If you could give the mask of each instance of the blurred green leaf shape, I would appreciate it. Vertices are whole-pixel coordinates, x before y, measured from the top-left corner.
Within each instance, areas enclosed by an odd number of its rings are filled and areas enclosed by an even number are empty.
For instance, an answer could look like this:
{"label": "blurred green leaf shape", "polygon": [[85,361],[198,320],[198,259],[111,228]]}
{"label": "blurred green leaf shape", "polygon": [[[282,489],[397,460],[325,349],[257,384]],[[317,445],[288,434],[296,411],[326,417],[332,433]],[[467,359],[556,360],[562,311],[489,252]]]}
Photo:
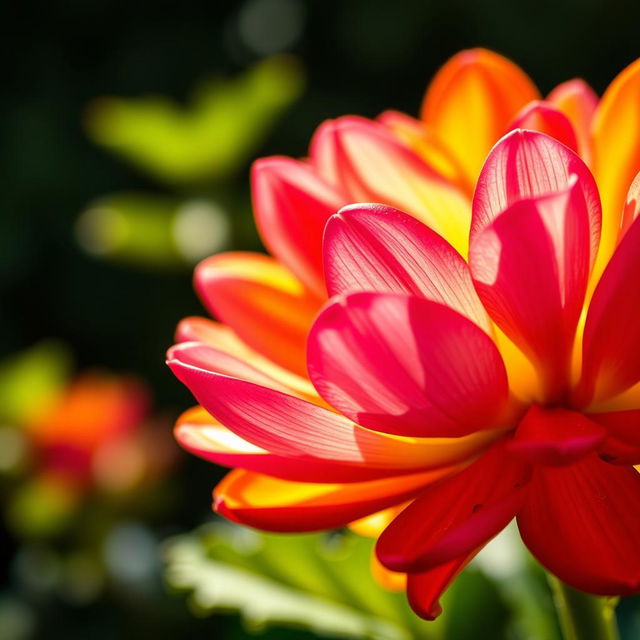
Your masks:
{"label": "blurred green leaf shape", "polygon": [[169,197],[136,192],[120,192],[101,198],[90,204],[76,222],[76,234],[79,244],[90,253],[124,263],[156,268],[192,265],[199,260],[224,248],[228,240],[230,231],[228,217],[225,211],[213,201],[202,198],[185,200]]}
{"label": "blurred green leaf shape", "polygon": [[52,398],[59,393],[67,382],[71,369],[71,356],[62,344],[51,340],[38,343],[26,350],[5,358],[0,364],[0,420],[19,427],[31,418],[32,412],[39,410]]}
{"label": "blurred green leaf shape", "polygon": [[208,183],[221,178],[238,169],[249,157],[282,113],[302,92],[304,81],[301,66],[293,57],[279,56],[265,60],[236,78],[206,81],[195,90],[188,106],[182,107],[162,95],[132,99],[105,97],[97,100],[88,108],[86,124],[89,135],[97,143],[118,154],[159,180],[176,185],[188,185]]}
{"label": "blurred green leaf shape", "polygon": [[269,625],[293,626],[324,635],[373,640],[471,640],[480,637],[505,638],[508,613],[493,584],[480,572],[472,569],[464,571],[443,599],[444,614],[437,621],[429,623],[418,618],[407,605],[404,593],[390,592],[379,586],[370,575],[370,563],[373,541],[350,534],[273,535],[259,533],[231,525],[216,523],[169,541],[165,549],[166,579],[171,588],[190,591],[190,605],[201,614],[219,611],[240,613],[250,630],[262,630]]}

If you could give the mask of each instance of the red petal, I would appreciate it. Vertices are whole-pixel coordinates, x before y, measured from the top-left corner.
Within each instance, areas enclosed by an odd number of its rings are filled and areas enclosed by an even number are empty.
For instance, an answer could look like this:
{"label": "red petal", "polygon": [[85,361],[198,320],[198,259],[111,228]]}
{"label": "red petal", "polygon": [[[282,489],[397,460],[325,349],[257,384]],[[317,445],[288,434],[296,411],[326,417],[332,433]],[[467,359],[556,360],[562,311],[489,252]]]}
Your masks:
{"label": "red petal", "polygon": [[504,446],[499,444],[484,454],[472,465],[457,475],[438,482],[426,488],[417,499],[398,515],[382,534],[377,543],[376,552],[381,562],[393,571],[420,572],[469,554],[486,543],[503,529],[516,514],[523,500],[524,491],[522,487],[526,482],[525,467],[505,454]]}
{"label": "red petal", "polygon": [[263,158],[254,163],[252,170],[252,195],[257,227],[268,249],[306,284],[321,296],[325,293],[322,271],[322,236],[325,223],[330,216],[347,203],[346,198],[316,174],[309,165],[284,157]]}
{"label": "red petal", "polygon": [[595,399],[602,399],[620,393],[640,380],[640,331],[636,330],[640,323],[640,219],[636,219],[629,229],[606,268],[595,290],[587,315],[583,343],[583,376],[577,400],[585,406],[595,394]]}
{"label": "red petal", "polygon": [[558,108],[547,102],[541,101],[533,101],[524,107],[518,114],[509,128],[509,130],[518,129],[527,129],[544,133],[554,138],[565,145],[573,151],[578,152],[578,144],[576,134],[570,121]]}
{"label": "red petal", "polygon": [[321,530],[337,528],[370,514],[403,502],[411,498],[426,485],[454,472],[457,468],[446,468],[395,478],[345,484],[320,484],[292,482],[242,470],[234,470],[226,476],[214,491],[214,509],[222,515],[236,522],[268,531],[297,532]]}
{"label": "red petal", "polygon": [[313,327],[308,342],[309,375],[317,390],[330,404],[355,421],[371,429],[408,436],[459,436],[497,426],[508,397],[507,379],[503,362],[491,338],[473,323],[453,310],[425,299],[401,295],[357,293],[338,299],[323,310]]}
{"label": "red petal", "polygon": [[590,419],[605,427],[609,435],[605,443],[600,449],[600,454],[606,461],[618,464],[640,464],[640,409],[623,411],[593,414],[588,415]]}
{"label": "red petal", "polygon": [[640,546],[637,541],[640,528],[640,475],[631,467],[624,467],[607,464],[594,454],[570,466],[556,467],[539,467],[529,487],[525,504],[518,516],[518,523],[523,540],[534,555],[549,571],[574,588],[597,595],[624,596],[640,592]]}
{"label": "red petal", "polygon": [[546,465],[564,465],[575,461],[596,450],[606,437],[606,431],[597,424],[580,413],[561,409],[548,409],[533,405],[518,425],[513,441],[508,444],[508,448],[528,462]]}
{"label": "red petal", "polygon": [[324,242],[325,262],[325,273],[329,295],[366,291],[413,294],[448,306],[471,319],[484,329],[489,330],[488,318],[475,291],[466,262],[447,241],[414,218],[390,207],[379,205],[350,205],[332,217],[327,225]]}

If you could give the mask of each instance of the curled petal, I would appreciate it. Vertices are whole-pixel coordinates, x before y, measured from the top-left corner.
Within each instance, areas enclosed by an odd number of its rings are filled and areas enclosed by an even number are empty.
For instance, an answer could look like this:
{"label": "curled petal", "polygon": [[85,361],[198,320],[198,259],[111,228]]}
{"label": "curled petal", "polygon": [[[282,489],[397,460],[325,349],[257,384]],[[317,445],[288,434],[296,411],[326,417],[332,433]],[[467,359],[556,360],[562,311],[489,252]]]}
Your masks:
{"label": "curled petal", "polygon": [[638,532],[640,528],[640,475],[633,468],[607,464],[594,455],[568,466],[538,468],[528,490],[527,499],[517,519],[522,538],[532,553],[549,571],[574,588],[597,595],[630,595],[640,592],[640,548],[638,544]]}
{"label": "curled petal", "polygon": [[470,268],[480,298],[492,318],[505,334],[533,360],[544,375],[545,390],[548,396],[562,392],[566,386],[575,331],[582,307],[590,272],[591,248],[590,220],[582,189],[575,178],[569,187],[557,193],[516,202],[476,235],[470,249]]}
{"label": "curled petal", "polygon": [[377,202],[395,207],[414,216],[448,239],[459,251],[466,253],[470,215],[469,200],[464,193],[431,167],[409,147],[403,144],[387,129],[381,124],[356,117],[344,117],[336,120],[325,122],[316,132],[311,145],[311,159],[317,169],[329,182],[342,191],[354,202]]}
{"label": "curled petal", "polygon": [[619,233],[619,240],[621,240],[640,213],[640,172],[635,177],[629,188],[626,199],[622,217],[621,225]]}
{"label": "curled petal", "polygon": [[407,473],[417,469],[448,465],[468,458],[486,446],[496,434],[486,432],[463,439],[420,440],[395,437],[364,429],[343,416],[295,397],[241,380],[217,374],[203,368],[206,363],[193,357],[191,352],[178,346],[171,350],[169,364],[175,374],[192,392],[200,404],[223,425],[243,439],[275,455],[355,467],[365,467],[389,474]]}
{"label": "curled petal", "polygon": [[615,248],[628,187],[640,169],[640,114],[638,107],[640,96],[640,60],[636,60],[616,77],[604,93],[594,116],[592,131],[593,145],[593,170],[598,182],[603,204],[603,235],[600,261],[604,265]]}
{"label": "curled petal", "polygon": [[252,167],[252,195],[257,227],[268,249],[312,290],[323,296],[325,291],[322,275],[322,236],[325,223],[330,216],[347,203],[346,198],[324,180],[307,164],[286,157],[272,157],[258,160]]}
{"label": "curled petal", "polygon": [[571,122],[566,115],[562,113],[559,109],[547,102],[541,101],[533,101],[524,107],[515,118],[508,130],[519,129],[527,129],[542,132],[554,138],[575,152],[578,153],[578,144],[576,135]]}
{"label": "curled petal", "polygon": [[577,137],[579,154],[588,165],[591,161],[591,139],[590,135],[591,125],[598,103],[598,96],[586,82],[580,79],[573,79],[559,85],[549,93],[546,100],[558,108],[570,121]]}
{"label": "curled petal", "polygon": [[421,572],[467,555],[485,544],[502,530],[516,514],[524,498],[526,479],[525,467],[506,453],[503,445],[498,444],[459,474],[442,480],[428,487],[404,510],[393,521],[378,539],[376,550],[379,560],[392,571]]}
{"label": "curled petal", "polygon": [[610,397],[623,391],[640,381],[640,332],[636,330],[640,323],[640,230],[640,219],[636,219],[627,232],[605,270],[596,288],[588,310],[583,341],[583,375],[577,395],[579,404],[584,407],[595,395],[595,400]]}
{"label": "curled petal", "polygon": [[590,264],[594,261],[598,249],[601,220],[601,209],[597,186],[588,168],[576,154],[555,139],[542,133],[525,130],[516,130],[508,134],[499,141],[488,156],[479,178],[474,196],[470,244],[501,213],[511,205],[521,200],[539,197],[566,190],[577,177],[577,185],[581,188],[589,217],[590,239]]}
{"label": "curled petal", "polygon": [[482,49],[474,49],[460,52],[449,60],[437,73],[426,92],[422,108],[422,119],[428,128],[436,133],[464,167],[470,182],[474,185],[487,153],[504,132],[519,110],[528,103],[539,98],[539,93],[530,79],[518,66],[498,54]]}
{"label": "curled petal", "polygon": [[226,253],[211,257],[199,264],[195,273],[195,286],[203,302],[210,312],[227,325],[249,346],[277,364],[299,375],[306,376],[305,347],[306,335],[320,305],[320,298],[313,295],[283,266],[266,255],[247,253]]}
{"label": "curled petal", "polygon": [[298,532],[322,530],[340,527],[369,514],[402,502],[412,497],[426,485],[453,472],[449,467],[408,476],[357,483],[341,484],[320,484],[292,482],[242,470],[235,470],[229,473],[214,490],[214,510],[235,522],[269,531],[284,532]]}
{"label": "curled petal", "polygon": [[459,436],[498,426],[508,399],[507,379],[503,363],[492,339],[471,321],[445,306],[420,298],[402,295],[357,293],[338,299],[323,310],[311,331],[308,342],[310,378],[321,396],[340,411],[362,425],[379,431],[409,436]]}
{"label": "curled petal", "polygon": [[448,306],[469,318],[485,330],[489,331],[488,319],[473,286],[468,266],[464,260],[447,241],[414,218],[392,208],[379,205],[350,205],[332,217],[327,225],[324,243],[326,280],[330,296],[360,291],[402,293],[423,297]]}
{"label": "curled petal", "polygon": [[412,573],[407,575],[407,595],[410,606],[417,615],[427,620],[435,620],[442,612],[442,608],[439,602],[440,598],[456,577],[473,558],[479,549],[465,556],[460,557],[421,573]]}

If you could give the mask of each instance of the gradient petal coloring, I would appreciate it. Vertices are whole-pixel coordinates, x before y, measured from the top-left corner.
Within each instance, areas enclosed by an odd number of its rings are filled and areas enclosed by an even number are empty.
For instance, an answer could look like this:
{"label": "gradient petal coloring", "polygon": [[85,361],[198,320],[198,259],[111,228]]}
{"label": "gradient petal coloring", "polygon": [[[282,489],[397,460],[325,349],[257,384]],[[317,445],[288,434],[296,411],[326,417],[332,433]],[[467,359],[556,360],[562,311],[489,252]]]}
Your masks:
{"label": "gradient petal coloring", "polygon": [[491,338],[471,321],[445,306],[420,298],[402,295],[357,293],[337,299],[320,314],[309,335],[309,373],[314,386],[327,402],[358,423],[375,430],[407,436],[460,436],[499,426],[508,397],[506,372],[500,355]]}

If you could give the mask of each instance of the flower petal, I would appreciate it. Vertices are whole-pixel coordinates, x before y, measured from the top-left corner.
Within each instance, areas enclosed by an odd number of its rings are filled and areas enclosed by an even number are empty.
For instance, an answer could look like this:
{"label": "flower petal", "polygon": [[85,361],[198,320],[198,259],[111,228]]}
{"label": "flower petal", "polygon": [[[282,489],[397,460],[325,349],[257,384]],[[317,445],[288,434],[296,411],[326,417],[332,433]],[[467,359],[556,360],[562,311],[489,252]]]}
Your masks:
{"label": "flower petal", "polygon": [[417,615],[426,620],[435,620],[442,612],[442,608],[439,602],[440,598],[456,577],[473,558],[479,549],[466,556],[460,557],[431,569],[425,572],[408,574],[407,579],[407,595],[410,606]]}
{"label": "flower petal", "polygon": [[640,324],[640,231],[640,219],[636,219],[625,235],[603,274],[594,292],[587,315],[583,341],[583,375],[577,395],[580,406],[585,406],[593,398],[597,400],[612,396],[630,387],[640,380],[640,333],[637,329]]}
{"label": "flower petal", "polygon": [[389,569],[400,572],[422,572],[469,554],[499,533],[516,514],[522,503],[524,494],[523,486],[527,480],[525,467],[506,453],[503,445],[499,444],[480,456],[477,461],[460,473],[430,485],[404,510],[393,521],[378,539],[376,550],[379,560]]}
{"label": "flower petal", "polygon": [[495,219],[499,214],[518,201],[563,191],[571,185],[574,179],[573,175],[577,176],[577,183],[582,189],[589,215],[591,239],[590,262],[594,261],[598,249],[601,219],[601,210],[597,186],[588,168],[576,154],[555,139],[542,133],[524,130],[517,130],[508,134],[498,142],[489,155],[479,177],[474,196],[470,244],[473,244],[475,237]]}
{"label": "flower petal", "polygon": [[576,135],[571,122],[558,108],[545,101],[533,101],[527,105],[519,112],[514,120],[510,125],[509,130],[518,129],[528,129],[544,133],[552,137],[561,142],[575,152],[578,153],[578,144]]}
{"label": "flower petal", "polygon": [[392,131],[395,136],[424,159],[426,163],[451,182],[457,185],[466,193],[471,196],[473,192],[473,186],[467,177],[463,168],[454,156],[438,138],[434,132],[427,129],[422,122],[401,112],[389,110],[379,115],[376,120]]}
{"label": "flower petal", "polygon": [[600,262],[604,265],[614,250],[618,236],[621,215],[623,210],[628,187],[640,169],[640,112],[638,108],[640,97],[640,59],[633,63],[618,75],[604,93],[594,116],[592,131],[593,143],[593,170],[599,186],[603,205],[603,233]]}
{"label": "flower petal", "polygon": [[452,473],[455,469],[443,468],[408,476],[359,483],[339,484],[324,483],[320,484],[292,482],[242,470],[234,470],[226,476],[214,491],[214,510],[235,522],[269,531],[284,532],[298,532],[322,530],[340,527],[369,514],[402,502],[412,497],[426,485]]}
{"label": "flower petal", "polygon": [[640,591],[640,547],[637,542],[640,528],[640,475],[631,467],[624,467],[607,464],[594,455],[567,467],[539,467],[529,488],[526,503],[517,517],[522,538],[535,557],[551,572],[564,582],[577,589],[599,595],[630,595]]}
{"label": "flower petal", "polygon": [[610,412],[589,414],[589,418],[606,428],[609,436],[600,450],[601,457],[608,462],[619,464],[640,464],[640,410],[627,410]]}
{"label": "flower petal", "polygon": [[348,202],[344,196],[318,176],[311,166],[286,157],[273,157],[257,160],[252,167],[252,195],[257,227],[268,249],[311,289],[319,295],[325,294],[322,272],[322,236],[326,220]]}
{"label": "flower petal", "polygon": [[362,425],[379,431],[409,436],[460,436],[481,430],[497,427],[508,398],[507,379],[503,363],[493,342],[477,325],[445,306],[417,297],[388,294],[355,293],[337,300],[324,309],[311,330],[308,341],[310,378],[321,396],[337,409]]}
{"label": "flower petal", "polygon": [[450,307],[473,321],[486,331],[490,331],[487,315],[475,291],[466,261],[443,238],[414,218],[392,208],[379,205],[352,205],[343,209],[329,220],[325,233],[324,245],[325,259],[325,274],[329,296],[360,291],[404,293],[426,298]]}
{"label": "flower petal", "polygon": [[202,407],[197,406],[187,411],[180,416],[174,429],[174,437],[184,449],[204,459],[226,467],[239,468],[293,481],[324,483],[329,482],[335,483],[360,482],[388,476],[388,471],[374,468],[348,466],[332,461],[319,461],[307,458],[278,456],[248,442],[221,424]]}
{"label": "flower petal", "polygon": [[592,257],[589,215],[581,188],[575,178],[568,188],[556,193],[516,202],[476,235],[470,249],[470,268],[479,297],[492,318],[505,334],[535,362],[542,373],[547,397],[564,392],[569,374],[573,341],[589,278]]}
{"label": "flower petal", "polygon": [[619,241],[625,235],[631,225],[640,213],[640,172],[635,177],[629,188],[626,199],[622,217],[621,225],[619,233]]}
{"label": "flower petal", "polygon": [[451,58],[437,73],[426,92],[422,108],[422,118],[428,128],[436,133],[464,167],[470,182],[474,184],[486,156],[490,149],[505,131],[517,112],[526,104],[541,97],[531,80],[518,66],[498,54],[482,49],[473,49],[461,52]]}
{"label": "flower petal", "polygon": [[497,436],[489,431],[462,439],[421,440],[392,436],[365,429],[338,414],[292,396],[244,381],[214,373],[200,367],[206,363],[192,359],[192,353],[179,347],[172,349],[169,365],[174,373],[192,392],[200,404],[222,424],[243,439],[275,455],[376,470],[390,474],[408,473],[418,469],[448,465],[468,458],[488,445]]}
{"label": "flower petal", "polygon": [[573,79],[559,85],[549,93],[546,100],[555,106],[569,118],[577,137],[579,154],[588,165],[591,161],[591,139],[590,135],[591,125],[598,103],[598,96],[586,82],[580,79]]}
{"label": "flower petal", "polygon": [[542,465],[562,465],[571,463],[594,451],[603,443],[607,434],[606,430],[581,413],[558,408],[543,408],[533,404],[518,425],[514,438],[507,445],[508,450],[514,453],[528,463]]}
{"label": "flower petal", "polygon": [[409,147],[403,144],[387,129],[378,123],[361,118],[349,116],[326,122],[318,128],[311,145],[311,160],[321,175],[337,188],[346,193],[352,202],[377,202],[393,206],[414,216],[445,237],[462,253],[466,253],[470,215],[470,204],[466,195],[433,169]]}
{"label": "flower petal", "polygon": [[320,298],[313,295],[284,267],[272,258],[261,254],[243,253],[225,253],[206,259],[196,268],[195,279],[196,288],[207,309],[225,324],[229,325],[240,338],[252,348],[281,366],[299,375],[306,375],[305,345],[307,332],[320,305]]}

